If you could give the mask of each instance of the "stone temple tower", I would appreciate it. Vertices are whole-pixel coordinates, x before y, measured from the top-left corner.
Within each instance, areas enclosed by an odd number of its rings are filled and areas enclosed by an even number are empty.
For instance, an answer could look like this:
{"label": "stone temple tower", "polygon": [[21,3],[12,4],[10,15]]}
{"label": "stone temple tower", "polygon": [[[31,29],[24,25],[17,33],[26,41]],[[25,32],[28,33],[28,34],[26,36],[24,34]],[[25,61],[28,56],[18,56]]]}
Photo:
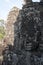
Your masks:
{"label": "stone temple tower", "polygon": [[[15,47],[14,48],[15,48],[15,53],[18,54],[22,56],[21,61],[20,61],[20,59],[19,59],[18,65],[43,65],[43,60],[42,59],[43,58],[43,53],[41,52],[43,50],[43,43],[42,43],[42,38],[43,38],[42,34],[43,35],[42,29],[43,30],[43,27],[42,27],[43,26],[41,21],[43,21],[42,19],[43,19],[43,17],[41,15],[43,15],[42,13],[42,9],[43,9],[42,3],[43,4],[43,1],[41,0],[40,2],[32,2],[32,0],[24,0],[26,4],[25,5],[23,5],[22,10],[20,12],[19,16],[18,15],[17,22],[14,25],[15,26],[15,33],[16,35],[15,35],[15,41],[14,41]],[[21,57],[19,56],[19,57]],[[18,23],[17,23],[18,22]],[[23,59],[22,59],[23,58]],[[38,60],[38,61],[37,61]]]}
{"label": "stone temple tower", "polygon": [[[11,65],[15,65],[13,64],[18,65],[43,65],[43,17],[41,16],[43,16],[42,12],[43,14],[42,8],[43,10],[43,4],[42,0],[39,2],[32,2],[32,0],[24,0],[25,2],[25,3],[22,8],[23,9],[19,11],[19,16],[18,14],[17,20],[14,24],[14,47],[12,53],[13,51],[12,59],[10,60],[14,59],[13,60]],[[6,65],[8,63],[7,61]],[[16,58],[16,62],[15,60]],[[14,61],[14,62],[13,63],[13,61]]]}

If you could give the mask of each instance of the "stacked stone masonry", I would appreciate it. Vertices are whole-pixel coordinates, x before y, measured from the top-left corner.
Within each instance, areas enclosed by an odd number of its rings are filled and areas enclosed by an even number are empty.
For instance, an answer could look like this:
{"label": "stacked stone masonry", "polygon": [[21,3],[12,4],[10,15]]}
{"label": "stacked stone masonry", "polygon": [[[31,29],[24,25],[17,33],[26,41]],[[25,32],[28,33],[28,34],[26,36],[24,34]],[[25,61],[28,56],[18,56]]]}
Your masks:
{"label": "stacked stone masonry", "polygon": [[[14,26],[15,30],[15,32],[14,39],[15,37],[14,44],[14,50],[15,48],[14,52],[17,54],[18,58],[19,58],[20,55],[20,59],[17,60],[19,60],[18,65],[43,65],[43,26],[42,28],[43,24],[42,25],[43,21],[43,19],[42,21],[43,17],[41,17],[41,10],[42,12],[41,8],[42,6],[42,10],[43,9],[42,5],[43,7],[43,3],[41,2],[26,2],[26,3],[23,7],[19,14],[17,21],[14,25],[15,27]],[[27,1],[28,1],[29,0],[27,0]],[[42,3],[42,4],[41,5],[41,3]],[[43,14],[42,13],[42,15],[43,15]]]}
{"label": "stacked stone masonry", "polygon": [[[19,8],[15,7],[13,7],[9,13],[8,16],[6,26],[6,34],[5,39],[7,42],[6,44],[13,44],[14,42],[14,24],[16,20],[19,13]],[[7,40],[8,40],[9,41],[7,41]]]}
{"label": "stacked stone masonry", "polygon": [[[8,65],[8,64],[12,65],[16,64],[14,65],[43,65],[43,23],[42,25],[43,21],[42,19],[43,19],[42,15],[43,16],[42,12],[43,8],[43,1],[42,0],[39,2],[33,2],[30,0],[24,0],[27,2],[25,3],[27,4],[23,5],[22,10],[19,11],[19,14],[15,23],[14,24],[14,43],[13,50],[10,49],[10,50],[7,49],[7,51],[6,49],[7,53],[6,53],[4,54],[7,55],[7,54],[8,53],[9,56],[9,54],[12,56],[10,57],[10,55],[9,58],[6,60],[9,62],[3,62]],[[10,58],[10,60],[11,61],[7,60]],[[6,56],[3,57],[8,57],[8,56]],[[9,53],[8,52],[11,52]],[[11,58],[12,57],[12,60]]]}

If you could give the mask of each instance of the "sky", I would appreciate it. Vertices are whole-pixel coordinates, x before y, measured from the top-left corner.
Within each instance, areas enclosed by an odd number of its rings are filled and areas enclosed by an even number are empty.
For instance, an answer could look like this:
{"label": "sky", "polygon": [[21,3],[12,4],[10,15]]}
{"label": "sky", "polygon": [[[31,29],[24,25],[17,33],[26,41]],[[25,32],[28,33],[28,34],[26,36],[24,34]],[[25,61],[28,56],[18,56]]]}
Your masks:
{"label": "sky", "polygon": [[[10,10],[11,9],[15,6],[21,9],[23,4],[23,0],[0,0],[0,18],[6,20],[9,12]],[[39,2],[39,0],[33,0],[34,2],[37,1]]]}

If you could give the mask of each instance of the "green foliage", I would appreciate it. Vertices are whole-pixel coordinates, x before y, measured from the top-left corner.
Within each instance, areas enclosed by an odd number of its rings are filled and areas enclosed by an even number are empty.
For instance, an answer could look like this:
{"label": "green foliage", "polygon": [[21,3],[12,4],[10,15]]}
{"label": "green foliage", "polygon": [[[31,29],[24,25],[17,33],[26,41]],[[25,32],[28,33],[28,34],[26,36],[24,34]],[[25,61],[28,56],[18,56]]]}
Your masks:
{"label": "green foliage", "polygon": [[[5,34],[5,30],[3,25],[1,26],[0,24],[0,40],[4,38]],[[0,20],[1,23],[4,24],[4,20]]]}
{"label": "green foliage", "polygon": [[4,27],[0,27],[0,40],[4,38],[5,34],[5,32]]}
{"label": "green foliage", "polygon": [[2,19],[0,19],[0,22],[5,21]]}

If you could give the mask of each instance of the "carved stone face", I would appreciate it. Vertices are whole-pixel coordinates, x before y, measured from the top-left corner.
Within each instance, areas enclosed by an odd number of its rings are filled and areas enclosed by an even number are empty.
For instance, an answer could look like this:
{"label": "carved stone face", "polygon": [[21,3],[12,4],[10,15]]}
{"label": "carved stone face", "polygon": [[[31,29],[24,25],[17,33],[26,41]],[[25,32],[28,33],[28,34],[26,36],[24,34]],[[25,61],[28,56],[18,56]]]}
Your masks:
{"label": "carved stone face", "polygon": [[25,3],[32,2],[32,0],[24,0]]}

